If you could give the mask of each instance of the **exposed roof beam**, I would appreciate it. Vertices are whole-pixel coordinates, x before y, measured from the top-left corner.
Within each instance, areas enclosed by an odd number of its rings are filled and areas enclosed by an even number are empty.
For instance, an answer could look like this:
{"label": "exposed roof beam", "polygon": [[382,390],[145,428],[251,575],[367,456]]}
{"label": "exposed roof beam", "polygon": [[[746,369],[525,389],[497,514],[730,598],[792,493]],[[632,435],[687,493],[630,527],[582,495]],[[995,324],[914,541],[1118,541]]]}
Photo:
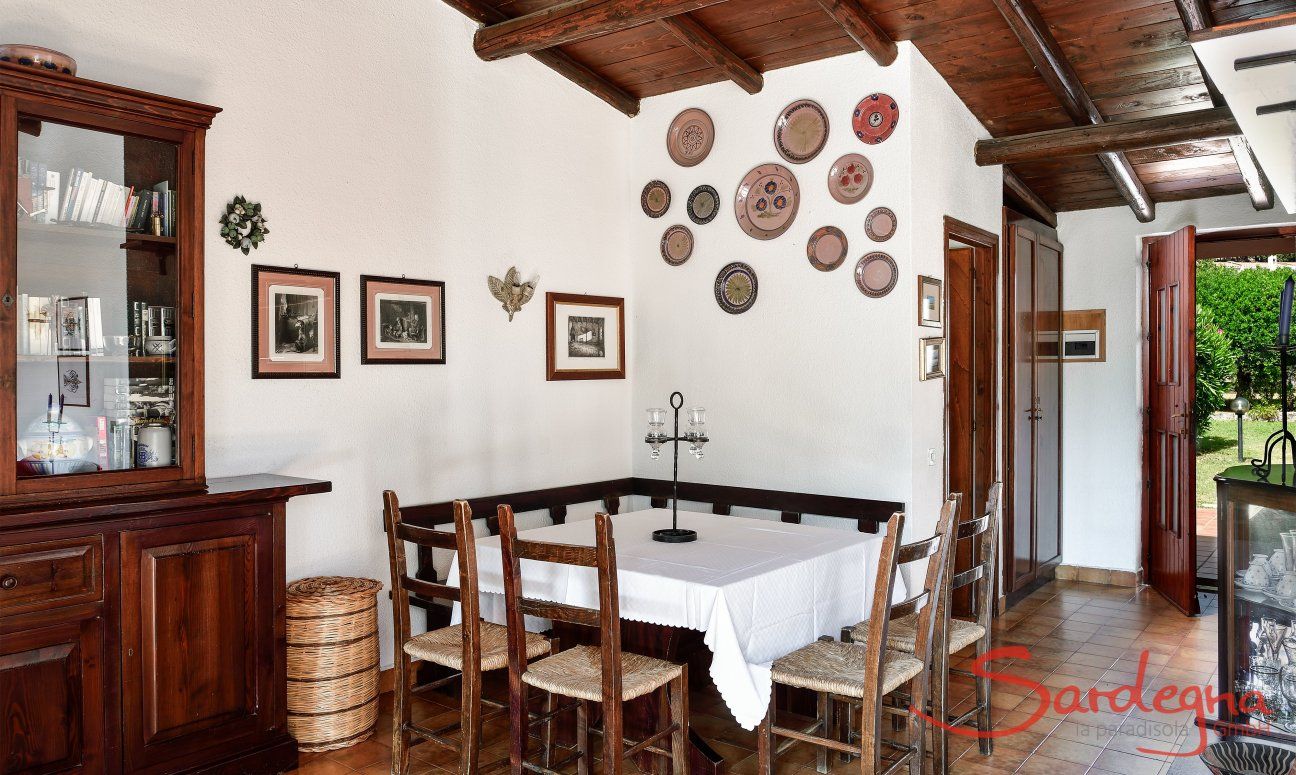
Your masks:
{"label": "exposed roof beam", "polygon": [[1190,112],[1029,133],[1020,135],[982,140],[976,143],[976,163],[981,166],[1043,161],[1060,158],[1099,154],[1106,152],[1130,151],[1205,140],[1229,138],[1241,132],[1230,110],[1223,107]]}
{"label": "exposed roof beam", "polygon": [[474,38],[474,50],[483,60],[494,60],[547,49],[619,31],[720,3],[725,0],[571,0],[562,4],[489,25],[478,30]]}
{"label": "exposed roof beam", "polygon": [[1004,189],[1016,203],[1022,205],[1025,213],[1055,228],[1057,224],[1057,216],[1053,209],[1040,197],[1010,168],[1004,166],[1003,171]]}
{"label": "exposed roof beam", "polygon": [[1258,106],[1256,109],[1256,116],[1262,116],[1271,115],[1280,113],[1296,111],[1296,101],[1290,101],[1286,102]]}
{"label": "exposed roof beam", "polygon": [[897,57],[897,44],[871,18],[857,0],[817,0],[822,9],[839,24],[853,40],[881,66],[890,65]]}
{"label": "exposed roof beam", "polygon": [[[1077,124],[1103,124],[1105,120],[1085,90],[1080,79],[1037,9],[1030,0],[992,0],[1026,50],[1040,75]],[[1154,203],[1123,153],[1117,152],[1105,152],[1099,155],[1099,160],[1112,178],[1118,190],[1142,223],[1154,220]]]}
{"label": "exposed roof beam", "polygon": [[1202,30],[1189,32],[1188,38],[1191,43],[1255,31],[1296,25],[1296,12],[1278,15],[1254,18],[1210,27]]}
{"label": "exposed roof beam", "polygon": [[1187,32],[1191,33],[1210,28],[1213,24],[1211,13],[1205,0],[1175,0],[1179,13]]}
{"label": "exposed roof beam", "polygon": [[696,54],[750,94],[756,94],[763,89],[763,75],[724,44],[708,29],[688,14],[681,15],[660,19],[657,23],[669,31]]}
{"label": "exposed roof beam", "polygon": [[1235,71],[1239,71],[1288,63],[1296,62],[1296,50],[1291,50],[1237,59],[1234,64]]}
{"label": "exposed roof beam", "polygon": [[1243,177],[1249,195],[1256,210],[1267,210],[1274,208],[1275,198],[1272,186],[1261,169],[1245,137],[1238,135],[1229,138],[1233,154]]}
{"label": "exposed roof beam", "polygon": [[[562,51],[538,51],[532,54],[533,58],[567,78],[628,116],[636,116],[640,108],[639,99],[587,67],[577,62]],[[443,0],[449,5],[474,21],[485,24],[499,23],[508,19],[506,15],[483,0]]]}

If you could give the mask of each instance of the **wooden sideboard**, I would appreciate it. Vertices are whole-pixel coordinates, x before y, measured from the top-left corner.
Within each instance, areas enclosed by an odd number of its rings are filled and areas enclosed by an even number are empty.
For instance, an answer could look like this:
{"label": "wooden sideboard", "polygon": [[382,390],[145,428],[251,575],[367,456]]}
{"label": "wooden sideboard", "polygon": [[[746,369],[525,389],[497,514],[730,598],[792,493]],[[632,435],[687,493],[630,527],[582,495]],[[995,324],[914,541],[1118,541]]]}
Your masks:
{"label": "wooden sideboard", "polygon": [[276,773],[296,767],[296,744],[287,732],[285,698],[285,505],[291,497],[330,491],[330,482],[268,475],[211,479],[203,491],[70,503],[26,510],[0,509],[0,771],[6,775],[58,773]]}

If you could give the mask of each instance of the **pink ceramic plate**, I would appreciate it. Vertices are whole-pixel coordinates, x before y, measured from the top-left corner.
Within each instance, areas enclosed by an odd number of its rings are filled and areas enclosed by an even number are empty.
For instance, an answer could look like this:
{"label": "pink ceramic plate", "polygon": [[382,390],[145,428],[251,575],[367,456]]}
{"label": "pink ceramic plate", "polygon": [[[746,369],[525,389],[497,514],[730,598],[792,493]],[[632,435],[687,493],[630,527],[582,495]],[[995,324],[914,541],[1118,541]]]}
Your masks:
{"label": "pink ceramic plate", "polygon": [[857,262],[855,269],[855,280],[857,287],[864,295],[874,298],[884,297],[894,289],[898,279],[898,269],[894,260],[886,253],[874,252],[866,255]]}
{"label": "pink ceramic plate", "polygon": [[663,182],[659,180],[653,180],[646,185],[641,194],[641,206],[643,210],[649,217],[656,218],[661,217],[669,208],[671,201],[671,195],[669,187]]}
{"label": "pink ceramic plate", "polygon": [[809,239],[807,245],[807,256],[812,266],[821,271],[832,271],[842,264],[847,254],[848,249],[846,235],[839,229],[832,226],[825,226],[816,230]]}
{"label": "pink ceramic plate", "polygon": [[889,240],[894,234],[898,225],[897,219],[893,211],[885,207],[879,207],[872,210],[866,218],[866,233],[873,241],[882,242]]}
{"label": "pink ceramic plate", "polygon": [[793,173],[786,167],[776,164],[760,165],[750,171],[739,184],[735,199],[735,214],[741,228],[752,237],[762,240],[772,239],[784,233],[791,225],[795,218],[799,204],[799,185]]}
{"label": "pink ceramic plate", "polygon": [[828,179],[828,186],[830,193],[835,200],[844,204],[853,204],[861,200],[870,190],[874,177],[873,167],[867,158],[857,153],[850,153],[839,158],[830,169]]}
{"label": "pink ceramic plate", "polygon": [[792,103],[784,108],[775,124],[774,133],[774,145],[782,157],[789,162],[797,164],[808,162],[817,156],[826,144],[829,132],[829,122],[827,114],[821,106],[813,100],[803,99]]}
{"label": "pink ceramic plate", "polygon": [[690,257],[694,247],[694,239],[690,230],[682,225],[676,225],[667,229],[661,240],[660,251],[663,259],[671,266],[679,266],[686,262]]}
{"label": "pink ceramic plate", "polygon": [[704,110],[692,108],[683,111],[677,115],[668,129],[667,144],[668,155],[678,164],[685,167],[695,166],[707,157],[713,145],[715,132],[712,120]]}

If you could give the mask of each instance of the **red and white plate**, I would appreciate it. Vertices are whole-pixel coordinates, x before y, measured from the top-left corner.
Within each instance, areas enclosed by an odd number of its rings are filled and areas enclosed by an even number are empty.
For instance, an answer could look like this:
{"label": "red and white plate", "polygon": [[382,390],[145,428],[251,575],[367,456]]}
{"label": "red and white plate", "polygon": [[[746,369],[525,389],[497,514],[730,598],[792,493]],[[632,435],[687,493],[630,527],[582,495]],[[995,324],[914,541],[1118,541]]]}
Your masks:
{"label": "red and white plate", "polygon": [[900,116],[898,105],[894,99],[883,93],[875,93],[866,97],[857,104],[852,117],[852,128],[857,138],[868,144],[880,144],[892,135],[897,125]]}
{"label": "red and white plate", "polygon": [[860,153],[849,153],[836,160],[830,169],[828,177],[829,192],[836,201],[845,204],[853,204],[861,200],[869,191],[874,179],[872,163]]}

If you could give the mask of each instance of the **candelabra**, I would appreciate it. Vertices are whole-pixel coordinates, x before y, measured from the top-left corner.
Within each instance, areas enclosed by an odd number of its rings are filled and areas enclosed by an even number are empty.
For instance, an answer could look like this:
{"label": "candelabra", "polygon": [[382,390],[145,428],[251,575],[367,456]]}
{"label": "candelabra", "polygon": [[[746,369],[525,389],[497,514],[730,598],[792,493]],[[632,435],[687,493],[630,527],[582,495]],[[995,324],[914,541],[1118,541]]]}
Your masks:
{"label": "candelabra", "polygon": [[1296,438],[1288,428],[1289,392],[1288,380],[1289,362],[1289,352],[1295,345],[1283,341],[1275,347],[1279,354],[1281,381],[1281,396],[1280,400],[1281,428],[1270,435],[1265,444],[1263,457],[1251,460],[1252,471],[1261,479],[1268,479],[1274,467],[1274,455],[1276,451],[1280,453],[1279,478],[1281,484],[1288,485],[1288,452],[1290,447],[1292,454],[1292,460],[1296,463]]}
{"label": "candelabra", "polygon": [[688,409],[689,429],[682,438],[679,429],[679,416],[684,400],[682,393],[676,391],[670,395],[670,404],[674,410],[674,435],[666,436],[664,429],[667,410],[660,408],[649,409],[649,427],[645,440],[651,447],[650,455],[653,460],[659,459],[661,446],[667,442],[673,442],[674,458],[672,512],[672,528],[653,531],[653,541],[673,543],[693,542],[697,539],[696,531],[678,528],[679,441],[688,441],[690,453],[699,460],[703,458],[703,447],[709,440],[705,425],[705,409],[701,407]]}

